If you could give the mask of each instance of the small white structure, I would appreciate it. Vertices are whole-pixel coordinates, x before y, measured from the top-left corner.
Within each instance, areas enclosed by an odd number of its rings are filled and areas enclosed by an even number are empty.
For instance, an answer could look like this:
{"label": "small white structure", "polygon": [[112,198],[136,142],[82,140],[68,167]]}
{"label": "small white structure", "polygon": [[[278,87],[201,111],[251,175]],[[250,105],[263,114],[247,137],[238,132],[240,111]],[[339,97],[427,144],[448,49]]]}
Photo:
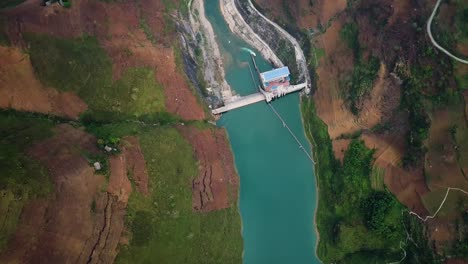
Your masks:
{"label": "small white structure", "polygon": [[96,162],[92,165],[94,165],[95,170],[101,170],[101,168],[102,168],[100,163],[98,162]]}

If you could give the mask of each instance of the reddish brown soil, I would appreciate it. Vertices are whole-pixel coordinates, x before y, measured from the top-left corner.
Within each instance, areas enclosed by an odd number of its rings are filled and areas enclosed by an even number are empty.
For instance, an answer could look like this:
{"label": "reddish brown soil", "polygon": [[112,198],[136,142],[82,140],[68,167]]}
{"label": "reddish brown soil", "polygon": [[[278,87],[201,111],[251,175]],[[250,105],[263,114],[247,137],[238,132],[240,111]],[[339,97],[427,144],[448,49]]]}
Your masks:
{"label": "reddish brown soil", "polygon": [[[327,124],[335,155],[338,159],[342,160],[348,140],[338,139],[342,134],[352,134],[360,130],[364,131],[361,137],[369,148],[376,148],[374,166],[384,169],[384,181],[386,186],[406,206],[423,217],[429,213],[422,200],[427,197],[448,184],[455,186],[465,186],[459,168],[453,151],[454,145],[447,136],[450,121],[449,117],[438,116],[432,123],[431,135],[427,143],[429,150],[427,157],[432,165],[429,169],[420,166],[410,169],[404,169],[401,162],[405,149],[408,118],[406,112],[398,111],[402,92],[399,81],[390,74],[395,71],[396,62],[409,73],[410,66],[419,59],[420,44],[426,41],[412,24],[415,18],[428,17],[435,1],[424,2],[387,0],[366,0],[358,1],[349,9],[343,12],[347,1],[315,1],[312,10],[303,9],[303,14],[316,24],[331,21],[330,27],[322,34],[314,36],[314,46],[325,50],[325,55],[316,69],[317,77],[314,98],[317,114]],[[364,60],[372,55],[380,58],[382,64],[372,91],[357,104],[360,111],[358,118],[352,114],[345,102],[346,92],[340,87],[353,70],[355,60],[351,51],[340,37],[339,33],[342,26],[352,20],[357,23],[359,30],[359,42],[362,48]],[[428,221],[430,239],[434,241],[437,249],[441,249],[455,238],[453,224],[455,219],[445,215],[439,215],[436,220]],[[282,5],[283,1],[271,1],[259,0],[272,14],[280,17],[285,15]],[[439,187],[426,182],[425,172],[437,175]],[[372,128],[378,124],[387,124],[390,128],[385,132],[373,132]],[[442,16],[453,22],[453,10],[441,10]],[[468,70],[456,64],[455,75],[462,76]],[[297,16],[297,26],[303,27],[301,16]],[[468,106],[465,106],[465,118],[468,122]],[[465,53],[465,47],[458,46],[458,51]],[[440,152],[436,153],[432,149],[438,145]],[[434,84],[436,80],[427,84],[428,88]],[[468,98],[468,93],[464,93],[465,102]],[[437,68],[436,63],[429,67]],[[462,146],[458,146],[460,154]]]}
{"label": "reddish brown soil", "polygon": [[350,139],[337,139],[332,141],[332,144],[335,157],[342,162],[343,162],[344,156],[347,149],[351,141]]}
{"label": "reddish brown soil", "polygon": [[380,123],[386,122],[390,118],[393,111],[398,108],[400,101],[400,89],[399,85],[395,79],[389,75],[386,65],[382,63],[372,90],[368,96],[357,106],[361,109],[357,121],[360,125],[366,128],[371,128]]}
{"label": "reddish brown soil", "polygon": [[[317,37],[315,45],[324,49],[326,55],[319,65],[316,71],[318,76],[317,89],[314,95],[318,116],[328,125],[328,131],[332,140],[334,152],[338,159],[342,160],[347,141],[335,139],[341,135],[354,133],[360,130],[368,131],[376,125],[389,121],[400,104],[400,87],[398,83],[390,74],[390,70],[382,63],[372,91],[357,105],[361,112],[357,117],[351,113],[344,99],[340,85],[351,73],[354,62],[352,51],[340,38],[339,33],[343,24],[349,21],[345,13],[334,21],[324,34]],[[404,152],[404,141],[405,125],[398,122],[392,125],[396,133],[383,135],[372,134],[367,131],[362,138],[368,147],[377,149],[375,165],[385,170],[384,181],[388,188],[397,196],[399,200],[413,210],[423,215],[427,213],[420,197],[428,191],[421,168],[408,171],[401,168],[401,157]],[[359,41],[370,45],[369,50],[373,50],[373,46],[379,46],[372,39],[373,29],[365,25],[369,23],[366,17],[358,17],[358,22],[360,29]],[[329,16],[339,13],[345,6],[330,8]],[[382,11],[389,12],[384,4]],[[369,57],[370,53],[363,53],[364,57]]]}
{"label": "reddish brown soil", "polygon": [[448,259],[450,260],[446,260],[445,263],[446,264],[467,264],[468,262],[468,260],[458,259]]}
{"label": "reddish brown soil", "polygon": [[391,27],[396,22],[399,20],[403,20],[403,22],[407,22],[408,18],[409,18],[408,13],[410,12],[408,12],[411,8],[409,1],[393,1],[392,4],[393,9],[393,13],[391,17],[389,18],[388,23]]}
{"label": "reddish brown soil", "polygon": [[0,108],[11,108],[22,111],[37,112],[62,116],[74,119],[77,119],[81,113],[87,109],[87,105],[77,96],[70,92],[61,93],[51,88],[44,87],[36,78],[28,55],[16,48],[12,48],[0,46],[0,61],[3,61],[0,65]]}
{"label": "reddish brown soil", "polygon": [[127,204],[130,195],[132,190],[131,184],[127,176],[127,169],[125,156],[122,154],[121,154],[110,157],[109,162],[110,171],[111,171],[109,178],[109,182],[107,188],[107,192],[117,197],[120,202]]}
{"label": "reddish brown soil", "polygon": [[[283,1],[285,0],[255,0],[254,2],[263,9],[261,10],[267,13],[265,14],[269,17],[282,20],[283,21],[287,21],[288,19],[283,6]],[[295,6],[291,5],[290,5],[292,9]],[[303,1],[298,1],[301,2]]]}
{"label": "reddish brown soil", "polygon": [[[155,72],[155,78],[163,86],[166,99],[166,106],[169,112],[176,114],[185,119],[204,119],[205,113],[188,85],[182,69],[177,66],[174,51],[174,46],[177,40],[174,32],[166,34],[163,30],[165,26],[163,16],[164,7],[161,0],[152,1],[145,3],[145,7],[140,9],[136,1],[113,3],[107,3],[96,0],[84,0],[75,2],[70,9],[64,9],[57,5],[50,7],[42,7],[38,5],[39,0],[29,0],[22,5],[6,12],[9,37],[15,45],[25,46],[22,37],[22,32],[31,32],[42,33],[66,38],[71,37],[78,37],[85,33],[96,36],[99,41],[113,61],[114,71],[114,78],[118,79],[125,70],[131,67],[151,67]],[[140,22],[144,17],[154,37],[155,45],[150,41],[141,28]]]}
{"label": "reddish brown soil", "polygon": [[[440,5],[438,14],[435,19],[437,25],[443,30],[448,32],[453,35],[461,33],[456,27],[454,19],[453,19],[457,12],[457,8],[461,8],[462,3],[458,4],[454,2],[444,2]],[[460,43],[456,43],[454,48],[456,52],[460,55],[464,56],[468,56],[468,43],[458,42]]]}
{"label": "reddish brown soil", "polygon": [[463,93],[465,104],[465,119],[468,124],[468,90],[464,91]]}
{"label": "reddish brown soil", "polygon": [[406,206],[413,211],[421,215],[427,215],[428,213],[422,202],[421,197],[429,191],[426,185],[424,176],[421,170],[416,170],[408,171],[401,168],[401,157],[404,152],[404,145],[400,142],[404,142],[403,137],[404,133],[395,132],[397,133],[385,135],[364,134],[362,138],[368,148],[376,148],[376,153],[374,154],[375,160],[375,165],[381,168],[385,169],[384,178],[385,184],[394,195]]}
{"label": "reddish brown soil", "polygon": [[347,5],[347,1],[345,0],[318,0],[314,2],[316,13],[320,14],[320,22],[324,25],[326,25],[329,20],[334,16],[345,9]]}
{"label": "reddish brown soil", "polygon": [[[427,181],[429,186],[433,191],[441,188],[456,187],[463,189],[468,189],[468,181],[463,174],[463,169],[465,169],[466,165],[459,162],[457,155],[464,155],[465,150],[463,145],[457,147],[457,143],[454,141],[450,131],[451,127],[455,124],[459,126],[465,125],[462,114],[458,121],[453,112],[446,110],[438,110],[431,114],[431,127],[429,131],[428,146],[428,151],[425,157],[425,169]],[[459,111],[463,111],[465,108],[459,108]],[[461,154],[456,154],[458,150]]]}
{"label": "reddish brown soil", "polygon": [[233,165],[233,157],[227,140],[225,131],[220,129],[206,129],[202,130],[192,127],[179,126],[179,129],[182,133],[192,145],[196,156],[199,161],[199,176],[193,180],[192,184],[193,210],[205,212],[229,207],[233,204],[237,202],[237,197],[239,182],[237,174]]}
{"label": "reddish brown soil", "polygon": [[285,13],[285,5],[287,5],[291,14],[296,21],[297,26],[303,29],[316,29],[319,24],[326,25],[328,21],[345,9],[347,5],[347,0],[317,0],[313,1],[313,6],[309,0],[296,0],[292,1],[284,0],[256,0],[255,2],[264,10],[266,11],[268,16],[282,19],[280,20],[286,21],[289,19]]}
{"label": "reddish brown soil", "polygon": [[140,145],[138,138],[134,137],[127,137],[123,139],[122,146],[122,153],[125,158],[126,165],[127,169],[130,173],[131,177],[135,183],[137,188],[139,192],[143,193],[144,195],[148,195],[148,173],[146,167],[145,159],[143,155],[141,150]]}
{"label": "reddish brown soil", "polygon": [[457,50],[460,54],[464,56],[468,56],[468,44],[458,44],[457,46]]}
{"label": "reddish brown soil", "polygon": [[328,131],[331,138],[335,138],[347,133],[354,133],[362,128],[356,121],[356,117],[348,110],[340,90],[340,80],[344,78],[345,74],[351,72],[353,65],[353,58],[352,53],[343,42],[339,41],[339,32],[342,26],[338,20],[328,29],[326,33],[318,37],[317,44],[325,49],[326,56],[322,61],[316,71],[318,76],[317,87],[314,96],[318,115],[328,126]]}
{"label": "reddish brown soil", "polygon": [[25,207],[14,240],[7,251],[0,257],[0,262],[5,263],[112,263],[117,253],[116,249],[124,224],[125,204],[119,202],[116,196],[101,191],[105,182],[105,177],[96,173],[81,152],[98,153],[96,146],[96,139],[83,131],[67,125],[61,125],[56,128],[53,137],[33,146],[29,151],[29,155],[38,160],[48,168],[54,184],[54,194],[47,200],[37,200],[32,202]]}
{"label": "reddish brown soil", "polygon": [[141,153],[138,139],[131,137],[125,138],[122,149],[122,154],[111,156],[109,161],[110,173],[107,192],[103,192],[105,185],[105,176],[96,173],[82,153],[85,152],[97,154],[101,151],[96,148],[96,138],[79,129],[66,125],[60,125],[55,128],[55,136],[35,145],[28,151],[29,155],[42,163],[49,169],[54,185],[54,193],[49,199],[34,200],[24,208],[14,241],[0,257],[0,263],[112,263],[116,257],[119,243],[128,243],[124,222],[127,203],[132,190],[131,184],[127,176],[127,171],[133,172],[134,178],[140,178],[137,182],[138,188],[147,192],[147,179],[145,163]]}

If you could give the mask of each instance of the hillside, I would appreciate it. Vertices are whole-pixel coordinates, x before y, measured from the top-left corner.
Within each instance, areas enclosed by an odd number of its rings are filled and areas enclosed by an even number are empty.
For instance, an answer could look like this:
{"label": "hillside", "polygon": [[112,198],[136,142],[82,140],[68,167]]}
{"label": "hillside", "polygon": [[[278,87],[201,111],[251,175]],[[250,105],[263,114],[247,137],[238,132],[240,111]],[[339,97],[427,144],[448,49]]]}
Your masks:
{"label": "hillside", "polygon": [[179,42],[178,24],[187,20],[186,1],[110,1],[90,0],[72,1],[71,8],[65,8],[56,3],[44,7],[39,0],[7,1],[0,6],[0,161],[0,191],[2,195],[0,206],[0,263],[153,263],[240,263],[242,256],[242,242],[237,201],[239,180],[233,164],[233,158],[225,131],[210,124],[209,117],[196,89],[184,70],[184,54]]}
{"label": "hillside", "polygon": [[[403,256],[400,240],[407,254],[405,262],[418,263],[446,262],[466,258],[467,220],[468,197],[461,192],[454,191],[450,193],[444,206],[435,218],[424,222],[404,212],[410,210],[423,217],[434,214],[442,201],[449,186],[468,190],[466,160],[468,131],[466,110],[468,66],[454,61],[433,47],[424,29],[436,1],[393,1],[389,0],[371,1],[362,0],[354,1],[292,1],[282,0],[270,1],[256,0],[256,4],[260,10],[300,39],[305,35],[310,40],[309,67],[315,74],[312,97],[303,100],[303,113],[309,135],[314,143],[320,192],[317,219],[320,242],[318,248],[319,257],[325,262],[362,263],[380,263],[400,260]],[[455,54],[466,57],[466,1],[442,1],[433,26],[433,32],[436,39]]]}

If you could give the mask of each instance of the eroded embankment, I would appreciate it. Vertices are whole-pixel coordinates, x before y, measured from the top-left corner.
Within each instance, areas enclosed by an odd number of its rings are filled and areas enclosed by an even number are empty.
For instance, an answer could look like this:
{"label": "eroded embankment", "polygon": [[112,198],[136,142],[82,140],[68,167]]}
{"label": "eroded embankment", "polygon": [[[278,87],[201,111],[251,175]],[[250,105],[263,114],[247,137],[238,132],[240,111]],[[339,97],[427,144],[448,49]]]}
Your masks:
{"label": "eroded embankment", "polygon": [[[160,84],[164,94],[164,105],[167,111],[189,120],[200,120],[205,118],[204,110],[191,90],[184,75],[179,68],[177,45],[174,45],[176,38],[176,32],[165,30],[168,22],[165,16],[165,7],[162,1],[152,1],[145,4],[144,8],[135,1],[106,3],[102,1],[90,0],[79,1],[73,4],[71,8],[65,9],[58,4],[47,7],[42,7],[33,0],[29,0],[16,7],[3,11],[5,30],[12,46],[23,48],[28,46],[28,36],[36,36],[45,35],[52,38],[80,40],[84,36],[93,36],[104,50],[112,64],[111,77],[105,76],[99,76],[102,80],[112,78],[114,82],[122,78],[126,72],[135,68],[146,68],[153,71],[155,81]],[[69,87],[51,87],[56,89],[73,90]],[[42,109],[35,109],[30,106],[30,111],[41,112]],[[106,90],[95,96],[105,96]],[[100,73],[90,72],[91,78]],[[89,55],[90,50],[86,50],[83,55]],[[76,72],[84,70],[76,66]],[[84,99],[84,94],[76,93]],[[85,86],[90,86],[87,82],[80,90]],[[53,51],[48,57],[53,57]],[[86,103],[90,105],[91,98]],[[2,90],[7,88],[0,86]],[[109,111],[109,107],[104,111]]]}
{"label": "eroded embankment", "polygon": [[[350,6],[346,6],[346,1],[321,1],[308,7],[310,20],[317,19],[319,25],[327,26],[314,28],[313,51],[316,73],[318,77],[313,102],[303,108],[307,124],[320,148],[316,148],[318,177],[321,189],[318,223],[322,238],[319,254],[325,261],[343,261],[350,256],[340,255],[351,251],[357,252],[364,247],[366,252],[371,248],[365,245],[343,243],[343,241],[359,241],[351,238],[359,233],[359,227],[353,226],[354,233],[350,234],[345,219],[349,219],[349,214],[343,217],[343,203],[332,204],[343,192],[338,183],[347,178],[334,169],[349,166],[351,150],[361,140],[368,149],[374,149],[371,172],[365,180],[370,182],[373,192],[390,192],[411,211],[427,220],[423,226],[416,217],[412,218],[425,234],[419,236],[414,233],[407,237],[420,246],[415,252],[411,252],[411,243],[404,245],[409,257],[432,257],[433,252],[446,254],[448,248],[464,243],[458,230],[463,226],[463,203],[466,199],[461,192],[450,192],[444,207],[440,207],[448,188],[455,186],[466,190],[467,182],[464,177],[466,145],[466,117],[463,113],[467,103],[460,99],[463,92],[460,80],[456,81],[460,65],[455,64],[453,72],[452,61],[433,47],[424,29],[426,20],[433,8],[432,4],[395,1],[359,1]],[[259,1],[265,10],[279,12],[286,18],[289,10],[282,9],[281,1]],[[362,85],[365,78],[370,79],[369,85],[363,96],[357,99],[352,97],[353,89]],[[401,253],[397,239],[387,246],[387,253],[394,249],[395,257],[388,261],[399,260]],[[371,77],[363,75],[362,68],[370,69],[372,59],[376,61]],[[395,218],[394,222],[399,234],[403,234],[400,218]],[[306,15],[295,6],[291,8],[298,17]],[[387,233],[379,242],[392,241],[392,236]],[[447,4],[446,10],[452,19],[454,9]],[[321,10],[335,10],[326,16]],[[392,223],[388,213],[385,217],[387,224]],[[372,234],[365,234],[366,241],[370,241]],[[345,194],[343,199],[350,200],[353,196]],[[326,211],[335,207],[340,209],[330,213]],[[434,220],[426,215],[435,215],[441,209]],[[338,216],[339,220],[335,220],[329,216]],[[423,69],[430,69],[425,75]],[[380,247],[376,242],[372,247]],[[329,194],[335,195],[327,200]]]}
{"label": "eroded embankment", "polygon": [[[304,53],[300,44],[294,37],[279,25],[262,14],[253,4],[250,0],[245,1],[235,0],[236,5],[239,12],[252,29],[272,48],[282,62],[290,68],[292,80],[293,83],[307,82],[309,90],[310,88],[311,81]],[[290,55],[292,54],[296,55],[293,57]],[[305,93],[309,93],[308,89]]]}
{"label": "eroded embankment", "polygon": [[242,39],[250,45],[256,48],[260,52],[263,57],[271,62],[276,66],[279,67],[284,65],[267,43],[259,36],[253,30],[246,22],[242,16],[237,9],[235,0],[220,0],[220,6],[221,12],[231,31]]}
{"label": "eroded embankment", "polygon": [[137,189],[145,192],[148,177],[144,162],[134,162],[135,157],[142,156],[137,138],[128,138],[123,140],[124,147],[121,154],[111,157],[109,163],[109,182],[106,188],[106,181],[105,176],[90,166],[88,158],[104,154],[96,147],[96,138],[80,129],[75,128],[67,124],[62,124],[54,128],[55,136],[34,145],[28,151],[28,155],[40,161],[50,172],[54,187],[54,194],[48,199],[35,199],[26,205],[21,216],[16,233],[7,250],[0,255],[0,262],[5,263],[30,263],[39,260],[43,263],[109,263],[113,262],[118,252],[117,248],[125,231],[125,217],[128,200],[132,188],[126,172],[135,175]]}
{"label": "eroded embankment", "polygon": [[221,129],[205,129],[201,130],[193,127],[180,126],[178,129],[188,140],[193,147],[193,150],[199,162],[199,172],[198,176],[192,180],[192,192],[193,210],[198,211],[205,212],[227,208],[237,203],[239,180],[237,173],[234,166],[234,160],[225,131]]}
{"label": "eroded embankment", "polygon": [[215,35],[212,27],[205,15],[204,1],[200,0],[191,0],[188,4],[189,14],[188,21],[182,20],[183,25],[181,37],[184,50],[190,59],[192,64],[186,62],[186,71],[189,76],[191,75],[192,82],[200,86],[201,95],[205,96],[205,100],[213,109],[221,104],[220,99],[228,98],[233,95],[230,87],[225,80],[225,76],[222,58],[218,45],[215,39]]}

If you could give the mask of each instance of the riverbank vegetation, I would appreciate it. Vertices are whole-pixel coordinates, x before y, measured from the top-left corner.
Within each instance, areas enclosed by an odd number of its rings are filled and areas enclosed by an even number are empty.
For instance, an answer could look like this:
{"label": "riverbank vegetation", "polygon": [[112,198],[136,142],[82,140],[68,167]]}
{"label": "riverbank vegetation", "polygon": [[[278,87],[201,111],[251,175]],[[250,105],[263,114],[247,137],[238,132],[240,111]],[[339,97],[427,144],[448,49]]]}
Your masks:
{"label": "riverbank vegetation", "polygon": [[[398,242],[404,238],[404,233],[399,222],[399,218],[402,207],[393,197],[385,191],[376,191],[371,188],[370,178],[373,150],[368,150],[360,140],[353,140],[345,154],[343,166],[335,159],[326,126],[316,115],[313,102],[309,99],[304,99],[302,108],[307,135],[313,143],[316,161],[316,173],[319,189],[319,204],[317,214],[317,226],[320,233],[320,242],[318,248],[318,254],[322,261],[327,262],[343,261],[348,258],[353,259],[359,255],[371,253],[375,256],[381,256],[380,261],[398,258],[399,253]],[[387,204],[383,209],[379,206],[383,204]]]}
{"label": "riverbank vegetation", "polygon": [[116,263],[137,263],[156,262],[179,263],[240,263],[243,248],[237,204],[233,203],[230,208],[213,212],[206,214],[194,213],[192,207],[192,191],[189,187],[193,178],[198,174],[198,167],[193,155],[191,146],[173,126],[160,127],[146,126],[135,124],[122,123],[91,126],[87,129],[99,138],[121,138],[129,135],[138,137],[148,170],[150,196],[145,196],[135,190],[130,197],[126,217],[126,223],[132,233],[132,238],[129,245],[121,247]]}
{"label": "riverbank vegetation", "polygon": [[[110,243],[119,244],[117,263],[241,263],[243,246],[237,201],[233,201],[230,208],[204,213],[194,211],[192,207],[192,180],[199,175],[199,165],[192,146],[181,133],[178,125],[203,130],[215,129],[205,120],[185,120],[181,117],[166,111],[163,87],[158,82],[153,69],[146,67],[133,67],[121,72],[115,72],[108,54],[99,41],[104,36],[84,36],[76,38],[60,38],[48,35],[21,32],[35,75],[44,86],[62,92],[73,92],[87,104],[88,110],[76,121],[40,114],[24,113],[12,110],[0,113],[0,194],[3,198],[0,204],[0,254],[17,231],[16,224],[34,220],[21,215],[23,206],[35,198],[54,199],[61,195],[75,199],[76,194],[84,195],[91,199],[89,207],[93,220],[79,215],[85,224],[103,225],[96,243],[106,242],[102,247],[112,249],[111,255],[115,253]],[[124,154],[118,149],[125,136],[137,137],[143,157],[133,157],[146,166],[141,170],[147,170],[149,178],[147,196],[138,192],[130,169],[123,172],[123,177],[128,176],[133,188],[126,208],[119,208],[127,190],[120,189],[122,195],[111,195],[112,191],[106,192],[109,178],[93,177],[92,173],[109,175],[114,168],[109,161],[113,154]],[[35,143],[61,134],[56,124],[64,124],[71,130],[87,136],[93,153],[89,153],[74,145],[76,139],[72,137],[54,140],[60,151],[49,151],[45,145],[42,155],[53,161],[68,162],[71,157],[86,161],[79,169],[65,164],[63,168],[50,170],[56,179],[76,172],[77,181],[72,183],[76,189],[59,188],[55,191],[46,169],[37,161],[28,156],[28,151]],[[176,9],[187,15],[187,1],[163,1],[167,12],[164,16],[170,23],[165,24],[165,30],[176,36],[172,14]],[[54,204],[45,201],[47,223],[67,221],[71,215],[55,220]],[[140,28],[154,44],[159,40],[152,30],[150,20],[141,19]],[[104,208],[98,197],[91,197],[95,193],[84,193],[84,186],[91,188],[97,184],[97,196],[109,196]],[[122,235],[108,230],[125,217],[125,227]],[[183,74],[181,53],[176,50],[174,58],[178,73]],[[57,250],[52,242],[37,250],[38,254]],[[0,44],[7,45],[8,37],[3,37],[3,21],[0,17]],[[125,61],[126,56],[133,56],[130,46],[121,50],[125,65],[132,62]],[[72,242],[74,249],[94,240],[81,241],[82,236]],[[46,235],[60,236],[67,231],[59,227]],[[99,161],[102,169],[93,171],[94,161]],[[177,89],[185,89],[183,82],[175,82]],[[178,78],[170,67],[168,78]],[[106,145],[118,150],[102,151]],[[97,150],[93,144],[95,139],[88,134],[96,135]],[[80,174],[82,169],[92,180]],[[145,65],[144,59],[134,64]],[[160,12],[156,7],[148,13]],[[172,43],[164,47],[168,53]],[[157,66],[164,71],[164,63]],[[79,27],[86,28],[81,20]],[[100,236],[107,231],[107,238]],[[132,20],[136,17],[129,11]],[[95,20],[94,26],[100,26]],[[216,140],[224,139],[221,135]],[[79,206],[86,207],[87,203]]]}
{"label": "riverbank vegetation", "polygon": [[[466,104],[463,100],[466,70],[432,47],[424,29],[433,4],[412,2],[406,12],[398,13],[390,1],[376,3],[372,1],[347,1],[347,6],[323,16],[320,12],[331,7],[339,9],[338,3],[311,1],[309,10],[302,10],[306,3],[300,3],[288,9],[282,9],[280,3],[274,4],[267,1],[258,1],[270,15],[284,21],[289,19],[290,12],[294,12],[299,21],[289,23],[299,27],[309,27],[317,47],[326,47],[326,53],[322,63],[313,63],[315,58],[308,58],[309,68],[314,82],[315,98],[302,98],[302,110],[306,132],[314,145],[315,171],[319,188],[319,202],[316,217],[320,240],[317,253],[324,263],[376,263],[397,262],[403,259],[403,248],[407,254],[402,263],[439,263],[442,257],[436,254],[459,256],[458,242],[466,236],[451,228],[447,231],[451,241],[437,239],[434,227],[448,223],[459,222],[463,204],[455,210],[446,206],[447,214],[442,210],[438,217],[441,224],[429,227],[407,212],[408,208],[399,203],[396,197],[406,197],[402,201],[412,210],[423,212],[427,209],[432,214],[438,206],[447,186],[462,185],[466,182],[462,175],[464,160],[460,160],[465,150],[459,126],[465,132],[466,118],[462,118]],[[457,18],[454,12],[461,9],[445,7],[439,11],[450,24],[455,20],[462,21],[461,16]],[[453,32],[443,31],[441,35],[449,47],[456,48]],[[371,98],[373,86],[378,75],[384,86],[377,86],[383,93]],[[370,149],[364,145],[378,147],[377,152],[386,154],[377,156],[375,164]],[[396,187],[396,182],[409,180],[408,176],[415,180],[411,183],[412,187],[402,186]],[[343,162],[335,160],[334,150],[339,155]],[[397,150],[402,153],[389,155],[389,150]],[[345,104],[336,96],[337,92],[342,95]],[[393,188],[390,193],[383,178]],[[349,112],[357,116],[349,121]],[[448,166],[447,157],[455,157]],[[358,112],[365,105],[366,113]],[[315,113],[314,99],[319,108]],[[376,113],[378,120],[369,117]],[[338,79],[339,90],[334,90]],[[329,131],[335,136],[332,140],[329,136]],[[339,40],[346,45],[336,45]],[[325,78],[317,83],[317,77]],[[334,65],[338,60],[341,65]],[[438,198],[429,199],[433,195]],[[360,140],[365,140],[365,145]]]}
{"label": "riverbank vegetation", "polygon": [[[157,261],[172,263],[240,263],[242,259],[243,242],[241,235],[241,226],[236,200],[232,203],[230,208],[204,214],[194,212],[192,208],[192,194],[190,186],[192,179],[198,175],[198,166],[191,146],[175,127],[175,123],[157,123],[157,119],[152,119],[152,123],[115,121],[98,122],[92,119],[72,122],[68,120],[46,115],[13,111],[1,111],[0,116],[0,164],[3,168],[0,180],[0,193],[4,198],[0,204],[0,218],[3,224],[0,230],[0,252],[4,249],[15,231],[23,206],[33,199],[49,197],[54,188],[46,170],[42,165],[25,154],[34,143],[52,136],[53,126],[62,123],[69,123],[77,127],[85,126],[86,131],[96,136],[98,146],[108,145],[118,147],[120,139],[126,136],[138,137],[146,163],[149,179],[149,195],[145,196],[137,191],[131,173],[127,175],[132,183],[133,191],[130,197],[125,218],[125,224],[132,235],[127,245],[121,247],[116,263],[141,263]],[[185,123],[203,129],[212,129],[205,124],[194,121]],[[100,160],[103,165],[107,164],[108,155],[104,155],[104,160]],[[87,158],[86,153],[81,153]]]}
{"label": "riverbank vegetation", "polygon": [[[366,148],[362,141],[354,139],[346,150],[343,165],[335,158],[326,125],[316,115],[314,104],[311,99],[303,98],[302,111],[306,134],[312,143],[316,162],[315,171],[318,182],[319,192],[319,202],[316,217],[317,228],[320,234],[320,239],[317,252],[320,259],[326,263],[332,262],[347,263],[383,263],[401,260],[403,255],[400,245],[408,252],[408,261],[422,258],[432,261],[427,263],[433,263],[435,257],[429,247],[424,228],[418,220],[408,215],[405,209],[394,196],[384,189],[372,187],[371,178],[374,151]],[[411,241],[406,241],[406,231],[410,235]]]}

